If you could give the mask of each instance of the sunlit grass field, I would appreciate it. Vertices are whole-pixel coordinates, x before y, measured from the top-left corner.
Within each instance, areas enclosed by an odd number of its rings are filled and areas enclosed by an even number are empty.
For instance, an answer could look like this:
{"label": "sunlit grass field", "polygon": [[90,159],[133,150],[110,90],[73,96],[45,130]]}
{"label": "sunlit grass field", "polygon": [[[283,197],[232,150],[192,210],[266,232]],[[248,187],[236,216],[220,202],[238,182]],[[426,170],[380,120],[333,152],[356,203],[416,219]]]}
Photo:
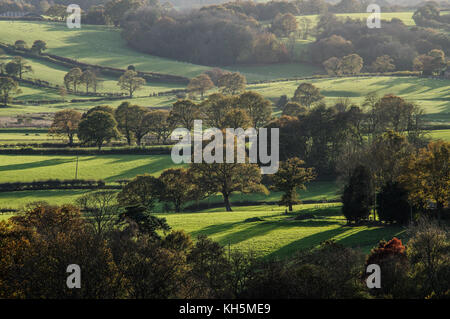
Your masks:
{"label": "sunlit grass field", "polygon": [[274,101],[278,100],[281,95],[286,95],[291,99],[299,84],[306,82],[312,83],[320,89],[325,98],[325,102],[332,103],[342,98],[349,98],[351,102],[361,104],[368,93],[375,92],[380,96],[391,93],[402,97],[408,100],[416,103],[424,109],[426,114],[435,113],[450,113],[450,80],[406,77],[380,76],[378,77],[356,77],[306,80],[274,82],[268,83],[250,85],[247,89],[255,91]]}
{"label": "sunlit grass field", "polygon": [[[193,236],[206,235],[224,246],[234,249],[247,252],[252,251],[257,255],[271,257],[283,257],[291,255],[297,250],[314,247],[326,240],[335,240],[343,245],[360,248],[366,253],[382,239],[388,240],[395,236],[402,237],[404,230],[400,227],[379,227],[361,226],[353,227],[345,226],[346,222],[340,211],[340,204],[319,205],[313,204],[295,205],[295,212],[285,216],[283,207],[270,205],[235,207],[232,212],[225,212],[223,208],[213,209],[198,213],[162,214],[157,215],[166,218],[170,226],[176,230],[184,230]],[[315,219],[295,220],[292,217],[306,213],[313,214]],[[261,221],[246,222],[245,219],[259,217]]]}
{"label": "sunlit grass field", "polygon": [[9,21],[0,21],[0,38],[2,42],[11,44],[20,39],[25,41],[30,45],[36,40],[41,39],[46,41],[48,48],[47,52],[53,54],[78,60],[82,62],[126,69],[127,65],[133,65],[140,71],[156,72],[182,76],[193,77],[209,68],[207,67],[186,63],[148,55],[133,50],[127,47],[126,42],[120,35],[120,29],[107,26],[82,25],[81,29],[68,29],[65,23],[39,22]]}
{"label": "sunlit grass field", "polygon": [[[39,79],[48,82],[54,85],[64,86],[64,77],[69,70],[70,69],[61,66],[43,61],[38,59],[24,58],[27,64],[31,66],[34,72],[24,74],[25,78]],[[146,85],[141,89],[135,92],[134,96],[148,96],[153,93],[168,91],[175,89],[185,88],[185,86],[181,84],[165,83],[152,83],[147,81]],[[123,92],[117,84],[118,80],[117,78],[106,77],[100,77],[97,92],[101,93],[103,92],[116,93]],[[52,99],[52,96],[61,98],[57,91],[53,90],[40,97],[36,94],[29,93],[28,90],[21,95],[16,99],[28,100],[43,99]],[[0,60],[3,63],[7,63],[12,60],[12,56],[3,56]],[[76,98],[79,99],[84,97],[72,95],[67,95],[66,99]],[[80,85],[77,89],[81,92],[85,92],[85,85]],[[92,93],[92,87],[88,90]]]}
{"label": "sunlit grass field", "polygon": [[[100,156],[79,156],[78,167],[78,179],[102,179],[111,184],[117,180],[128,178],[132,178],[139,174],[145,173],[157,176],[165,169],[174,166],[169,155],[104,155]],[[23,155],[0,155],[0,183],[11,182],[30,182],[34,180],[57,179],[73,179],[75,176],[76,162],[76,156],[57,156]]]}
{"label": "sunlit grass field", "polygon": [[[405,25],[410,26],[415,26],[415,22],[412,18],[414,11],[406,11],[404,12],[381,12],[381,20],[385,20],[389,21],[395,18],[400,19]],[[348,18],[355,19],[366,19],[373,13],[339,13],[335,15],[339,18],[344,19]],[[303,16],[297,16],[297,21],[304,17],[311,20],[314,26],[318,23],[319,15],[305,15]]]}
{"label": "sunlit grass field", "polygon": [[[196,213],[161,213],[156,215],[165,218],[173,230],[183,230],[191,235],[195,239],[200,235],[206,235],[227,248],[244,252],[252,252],[255,256],[271,258],[286,257],[295,254],[298,250],[316,247],[323,241],[332,240],[349,247],[358,248],[367,253],[381,240],[388,240],[395,236],[403,239],[405,235],[404,227],[397,226],[346,226],[346,222],[340,211],[340,204],[334,204],[319,205],[315,204],[295,205],[294,212],[287,215],[284,214],[284,208],[273,205],[250,206],[234,207],[233,212],[226,212],[221,208],[207,210]],[[34,192],[33,199],[47,199],[50,193],[54,192],[56,203],[61,204],[75,199],[83,193],[79,191],[66,192],[66,196],[60,196],[57,191],[47,191],[45,192]],[[310,213],[314,217],[296,221],[293,217]],[[0,214],[0,221],[10,218],[12,214]],[[28,192],[24,192],[17,199],[21,200],[29,196]],[[246,221],[247,219],[258,217],[259,221]],[[0,201],[5,197],[0,192]]]}
{"label": "sunlit grass field", "polygon": [[432,131],[428,134],[434,139],[438,139],[450,142],[450,130],[434,130],[436,131]]}
{"label": "sunlit grass field", "polygon": [[[64,23],[41,22],[7,21],[0,21],[0,41],[11,44],[20,39],[25,41],[30,45],[34,40],[41,39],[46,40],[48,48],[47,52],[53,54],[78,60],[82,62],[104,66],[126,69],[128,65],[135,65],[136,70],[183,76],[190,78],[212,68],[208,66],[204,66],[158,57],[136,51],[127,46],[126,42],[120,35],[121,29],[105,26],[83,25],[81,29],[68,29]],[[272,79],[283,77],[277,69],[289,70],[289,76],[304,76],[312,74],[317,68],[302,64],[279,64],[268,68],[256,66],[222,66],[225,68],[244,73],[249,81]],[[62,77],[56,73],[48,76],[52,77]],[[105,88],[110,85],[106,82]]]}

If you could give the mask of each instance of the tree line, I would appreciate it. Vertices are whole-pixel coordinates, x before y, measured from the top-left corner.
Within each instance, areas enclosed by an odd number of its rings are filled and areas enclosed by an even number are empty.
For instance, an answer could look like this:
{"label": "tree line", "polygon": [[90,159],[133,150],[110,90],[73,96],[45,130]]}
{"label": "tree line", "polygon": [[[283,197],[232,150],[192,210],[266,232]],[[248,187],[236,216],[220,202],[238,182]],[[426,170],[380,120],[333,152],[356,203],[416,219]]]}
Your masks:
{"label": "tree line", "polygon": [[357,55],[367,70],[375,72],[383,72],[397,70],[416,70],[421,71],[426,75],[441,75],[448,67],[448,56],[450,52],[450,40],[448,35],[435,29],[426,29],[418,27],[409,27],[403,24],[400,20],[395,18],[390,21],[383,21],[383,29],[368,29],[365,20],[351,19],[342,20],[331,14],[320,15],[316,29],[317,29],[316,41],[309,46],[309,55],[311,62],[324,65],[329,74],[345,74],[345,59],[350,55]]}

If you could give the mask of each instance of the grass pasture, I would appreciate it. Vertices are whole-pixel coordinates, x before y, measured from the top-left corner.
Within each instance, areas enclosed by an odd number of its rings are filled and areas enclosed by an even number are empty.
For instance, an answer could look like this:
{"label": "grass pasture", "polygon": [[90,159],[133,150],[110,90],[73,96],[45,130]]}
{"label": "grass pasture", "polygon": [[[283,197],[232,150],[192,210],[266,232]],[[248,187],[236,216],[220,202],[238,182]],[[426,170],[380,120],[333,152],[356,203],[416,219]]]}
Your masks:
{"label": "grass pasture", "polygon": [[[203,66],[154,56],[136,51],[128,47],[125,40],[120,35],[120,29],[106,26],[82,25],[82,29],[69,29],[62,23],[16,21],[0,21],[0,41],[11,44],[20,38],[30,44],[37,39],[44,39],[47,43],[48,48],[47,52],[53,54],[78,60],[82,62],[125,69],[128,65],[133,64],[139,71],[144,71],[183,76],[191,78],[211,68],[210,66]],[[249,82],[270,79],[270,80],[291,77],[308,76],[322,69],[300,63],[289,63],[269,66],[224,66],[223,68],[243,73]],[[36,61],[42,65],[36,65],[36,74],[43,73],[42,79],[55,83],[62,83],[60,73],[65,69],[58,66],[54,67]],[[104,84],[105,91],[111,86],[115,86],[115,83],[110,84],[107,79]],[[44,72],[47,67],[55,68],[55,72]],[[156,92],[159,87],[154,85]]]}
{"label": "grass pasture", "polygon": [[[359,247],[366,253],[382,239],[388,240],[395,236],[402,237],[403,229],[399,227],[361,226],[352,227],[346,226],[338,204],[330,205],[307,204],[295,206],[295,212],[288,215],[283,214],[284,208],[270,205],[235,207],[232,212],[226,212],[222,209],[213,209],[198,213],[162,214],[157,215],[166,218],[170,226],[176,230],[183,229],[195,238],[199,235],[206,235],[221,244],[240,251],[253,252],[257,255],[271,257],[283,257],[291,255],[298,250],[317,246],[323,241],[332,239],[346,246]],[[295,220],[292,217],[306,213],[313,214],[315,219]],[[246,222],[245,219],[259,217],[261,221]]]}
{"label": "grass pasture", "polygon": [[[33,69],[33,73],[27,73],[23,76],[26,78],[33,78],[51,82],[49,83],[64,86],[64,77],[69,70],[70,69],[61,66],[37,59],[25,58],[25,60]],[[142,89],[135,92],[135,96],[139,97],[148,96],[153,93],[157,93],[186,87],[182,84],[162,83],[147,83]],[[120,92],[120,88],[117,84],[118,79],[109,77],[100,78],[98,93],[109,92]],[[29,96],[24,93],[16,99],[22,100],[31,99],[56,99],[61,98],[56,90],[51,90],[42,98],[37,98],[34,96]],[[6,56],[1,59],[3,63],[7,63],[13,58],[10,56]],[[79,99],[84,97],[73,95],[67,95],[66,99],[76,98]],[[78,90],[85,93],[85,88],[82,84]],[[89,91],[93,91],[91,87]]]}
{"label": "grass pasture", "polygon": [[409,77],[380,76],[376,77],[351,77],[319,79],[300,81],[285,81],[257,84],[249,85],[248,89],[257,92],[274,101],[277,101],[281,95],[286,95],[291,98],[299,84],[303,82],[307,82],[312,83],[320,89],[325,98],[325,102],[332,103],[342,98],[349,98],[351,102],[361,104],[368,93],[375,92],[380,96],[391,93],[402,97],[408,100],[413,101],[423,108],[426,114],[436,114],[436,117],[450,113],[450,80]]}
{"label": "grass pasture", "polygon": [[[100,156],[80,156],[78,166],[78,179],[92,179],[96,180],[101,179],[108,183],[113,183],[117,180],[136,177],[136,175],[146,173],[158,176],[164,169],[174,166],[169,155],[104,155]],[[76,156],[66,156],[4,155],[0,155],[0,183],[11,182],[30,182],[35,180],[58,179],[73,179],[75,176],[76,162]]]}
{"label": "grass pasture", "polygon": [[439,140],[437,139],[445,141],[450,142],[450,130],[433,130],[435,131],[431,131],[429,134],[432,139]]}
{"label": "grass pasture", "polygon": [[207,67],[191,64],[148,55],[133,50],[127,47],[126,42],[120,35],[120,29],[112,27],[106,26],[82,25],[82,29],[68,29],[65,23],[39,22],[15,21],[0,21],[0,37],[1,41],[11,44],[20,39],[25,41],[30,45],[34,40],[41,39],[46,40],[49,53],[78,60],[82,62],[99,65],[126,69],[128,65],[133,64],[138,70],[193,77],[209,68]]}

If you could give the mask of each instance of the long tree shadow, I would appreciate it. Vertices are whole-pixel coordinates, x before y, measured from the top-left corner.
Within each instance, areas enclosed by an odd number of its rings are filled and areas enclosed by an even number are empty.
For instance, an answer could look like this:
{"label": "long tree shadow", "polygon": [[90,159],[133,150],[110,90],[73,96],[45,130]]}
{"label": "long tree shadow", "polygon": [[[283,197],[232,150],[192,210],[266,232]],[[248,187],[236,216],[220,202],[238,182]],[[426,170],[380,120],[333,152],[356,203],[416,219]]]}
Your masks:
{"label": "long tree shadow", "polygon": [[16,164],[4,165],[0,165],[0,171],[8,171],[30,169],[34,168],[38,168],[48,166],[52,166],[73,162],[76,160],[73,158],[68,158],[64,159],[60,158],[58,159],[52,159],[46,160],[27,163]]}
{"label": "long tree shadow", "polygon": [[328,230],[308,236],[302,238],[289,244],[284,246],[277,250],[266,256],[267,259],[274,258],[285,257],[294,254],[296,251],[315,247],[324,241],[346,232],[348,230],[344,227],[337,228]]}
{"label": "long tree shadow", "polygon": [[147,164],[141,165],[127,170],[113,176],[111,176],[105,179],[106,182],[113,182],[120,179],[129,178],[133,178],[137,175],[144,174],[154,174],[158,173],[167,168],[171,167],[172,162],[165,156],[164,157],[158,158]]}
{"label": "long tree shadow", "polygon": [[257,222],[253,225],[239,231],[228,234],[222,238],[218,239],[218,242],[223,245],[231,244],[232,245],[242,242],[254,237],[259,237],[265,235],[270,232],[279,229],[285,228],[318,227],[322,227],[339,224],[339,222],[320,220],[322,221],[311,220],[306,221],[279,221]]}
{"label": "long tree shadow", "polygon": [[383,227],[368,229],[356,232],[344,238],[337,240],[337,242],[343,245],[351,247],[365,247],[372,246],[381,240],[385,240],[387,241],[395,237],[402,238],[406,235],[406,231],[403,227],[399,226],[386,226]]}

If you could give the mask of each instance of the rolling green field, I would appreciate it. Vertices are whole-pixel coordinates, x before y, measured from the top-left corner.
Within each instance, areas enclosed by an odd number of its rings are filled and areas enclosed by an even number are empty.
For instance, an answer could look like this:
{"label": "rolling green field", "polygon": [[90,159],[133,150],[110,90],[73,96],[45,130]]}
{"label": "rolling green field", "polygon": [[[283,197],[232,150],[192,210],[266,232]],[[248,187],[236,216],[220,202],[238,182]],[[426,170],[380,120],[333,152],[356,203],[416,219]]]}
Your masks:
{"label": "rolling green field", "polygon": [[[222,209],[213,209],[198,213],[166,214],[159,214],[160,217],[165,217],[173,229],[183,229],[195,238],[199,235],[206,235],[223,245],[240,251],[253,252],[257,255],[272,257],[283,257],[291,254],[298,250],[317,246],[323,241],[332,239],[346,246],[359,247],[366,253],[382,239],[388,240],[395,236],[402,237],[403,229],[399,227],[358,226],[354,227],[345,226],[346,222],[342,215],[338,204],[330,205],[305,204],[296,206],[293,214],[285,215],[283,207],[270,205],[235,207],[232,212],[226,212]],[[314,214],[316,218],[303,220],[293,220],[293,216],[300,215],[306,213]],[[262,221],[244,222],[247,218],[259,217]]]}
{"label": "rolling green field", "polygon": [[[139,174],[147,173],[153,175],[158,175],[165,169],[174,166],[169,155],[104,155],[100,156],[80,156],[78,167],[78,179],[104,179],[108,184],[120,179],[132,178]],[[20,182],[29,182],[34,180],[57,179],[70,179],[74,178],[76,165],[76,156],[44,156],[26,155],[22,156],[16,155],[0,155],[0,183],[17,181]]]}
{"label": "rolling green field", "polygon": [[82,62],[120,68],[125,68],[132,63],[138,70],[151,72],[155,72],[192,77],[210,68],[148,55],[129,49],[120,35],[120,29],[107,26],[82,25],[82,29],[68,29],[65,23],[39,22],[7,21],[0,21],[0,38],[2,42],[9,43],[13,43],[19,39],[25,40],[28,44],[32,44],[34,40],[41,39],[46,40],[49,53],[78,60]]}
{"label": "rolling green field", "polygon": [[[69,70],[69,68],[65,68],[61,66],[36,59],[25,58],[25,61],[33,68],[33,73],[27,73],[23,76],[26,78],[33,78],[43,80],[49,82],[54,85],[64,85],[64,77]],[[136,97],[149,96],[150,94],[177,89],[184,88],[185,86],[181,84],[163,83],[151,83],[147,82],[143,88],[135,92]],[[98,91],[99,93],[106,92],[120,92],[120,88],[117,84],[118,79],[109,77],[100,79]],[[37,95],[26,92],[22,95],[17,98],[19,99],[26,100],[47,99],[60,98],[58,93],[53,90],[42,97]],[[7,63],[13,58],[10,56],[5,56],[0,59],[0,63]],[[72,95],[67,95],[66,99],[76,98],[79,99],[84,97]],[[83,92],[85,91],[85,87],[80,85],[79,90]]]}
{"label": "rolling green field", "polygon": [[[319,205],[315,204],[295,205],[295,211],[288,215],[284,215],[284,208],[273,205],[250,206],[234,207],[232,212],[225,212],[223,208],[212,209],[197,213],[161,213],[156,215],[166,218],[173,230],[183,230],[190,234],[194,239],[199,235],[206,235],[221,244],[234,250],[253,253],[257,256],[272,257],[286,257],[301,249],[312,248],[327,240],[333,240],[346,246],[358,248],[367,253],[381,240],[388,240],[395,236],[404,238],[404,228],[397,226],[346,226],[345,220],[340,212],[340,204],[334,204]],[[60,191],[37,191],[32,195],[27,192],[20,192],[17,198],[20,202],[24,199],[47,200],[49,196],[55,196],[54,204],[60,204],[72,201],[82,194],[82,191],[70,191],[61,196]],[[305,213],[313,214],[314,218],[302,220],[295,220],[294,217]],[[12,214],[0,214],[0,221],[8,219]],[[247,222],[245,219],[259,217],[260,221]],[[5,199],[4,193],[0,193],[0,202]]]}
{"label": "rolling green field", "polygon": [[[381,12],[381,20],[386,20],[390,21],[394,18],[400,19],[405,25],[410,26],[415,26],[415,22],[412,18],[414,11],[407,11],[405,12]],[[372,13],[340,13],[335,16],[342,19],[348,18],[355,19],[367,19]],[[313,26],[317,24],[319,16],[317,15],[306,15],[302,16],[297,16],[298,20],[304,17],[309,19],[313,22]]]}
{"label": "rolling green field", "polygon": [[438,139],[450,142],[450,130],[436,130],[429,133],[432,139]]}
{"label": "rolling green field", "polygon": [[[158,57],[135,51],[127,46],[125,41],[120,35],[120,29],[106,26],[82,25],[82,29],[68,29],[64,23],[11,21],[0,21],[0,41],[11,44],[20,39],[32,44],[34,40],[43,39],[47,42],[48,48],[47,52],[53,54],[78,60],[82,62],[125,69],[128,65],[133,64],[138,70],[190,77],[194,77],[212,67],[204,66]],[[280,78],[280,72],[275,72],[277,64],[269,68],[254,66],[238,66],[224,67],[244,73],[249,81]],[[280,64],[280,68],[289,69],[292,76],[303,76],[310,75],[315,68],[302,64],[291,64],[287,66]]]}

